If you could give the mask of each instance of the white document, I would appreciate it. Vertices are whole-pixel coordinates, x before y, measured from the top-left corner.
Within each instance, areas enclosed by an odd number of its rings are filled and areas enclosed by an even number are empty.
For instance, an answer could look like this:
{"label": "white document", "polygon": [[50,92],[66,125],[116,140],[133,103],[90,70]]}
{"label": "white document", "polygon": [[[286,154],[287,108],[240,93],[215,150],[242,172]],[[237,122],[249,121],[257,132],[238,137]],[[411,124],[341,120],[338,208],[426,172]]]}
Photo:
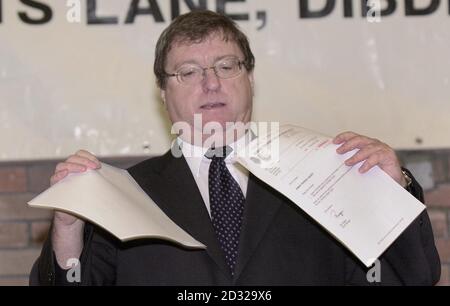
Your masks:
{"label": "white document", "polygon": [[[360,259],[368,268],[380,256],[426,207],[416,199],[377,166],[365,174],[359,173],[360,163],[352,167],[346,166],[343,162],[353,155],[356,150],[339,156],[335,151],[338,146],[332,143],[332,138],[297,126],[283,124],[277,133],[269,135],[265,140],[260,137],[252,141],[244,152],[238,152],[238,161],[257,177],[287,197],[307,213]],[[267,147],[279,140],[279,160],[266,163],[270,158]]]}
{"label": "white document", "polygon": [[105,229],[123,241],[140,238],[158,238],[172,241],[188,247],[197,248],[206,248],[203,244],[194,239],[171,220],[160,209],[141,188],[126,170],[119,169],[103,163],[99,170],[90,170],[77,174],[71,174],[27,203],[32,207],[56,209],[70,213],[92,221]]}

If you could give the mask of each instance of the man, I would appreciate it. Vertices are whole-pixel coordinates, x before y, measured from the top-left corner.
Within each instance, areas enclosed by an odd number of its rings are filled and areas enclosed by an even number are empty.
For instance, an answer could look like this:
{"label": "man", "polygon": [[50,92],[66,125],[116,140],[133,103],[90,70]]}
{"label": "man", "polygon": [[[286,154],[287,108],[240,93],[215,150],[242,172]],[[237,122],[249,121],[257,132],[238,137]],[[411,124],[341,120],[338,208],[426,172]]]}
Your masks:
{"label": "man", "polygon": [[[208,11],[189,13],[176,18],[162,34],[157,44],[154,69],[164,102],[172,123],[187,122],[191,133],[199,132],[209,123],[218,123],[226,140],[221,150],[212,151],[204,144],[208,135],[202,133],[202,145],[195,145],[189,132],[180,136],[177,142],[184,156],[176,159],[170,151],[162,156],[149,159],[128,170],[141,187],[172,220],[196,239],[207,246],[206,250],[187,249],[173,243],[156,239],[144,239],[122,243],[98,227],[68,214],[55,212],[51,233],[31,273],[31,284],[67,284],[66,272],[68,259],[79,258],[81,263],[81,284],[108,285],[140,284],[147,285],[325,285],[370,284],[366,277],[367,270],[355,257],[289,200],[234,163],[234,153],[242,143],[247,130],[229,131],[226,122],[247,124],[251,118],[254,81],[253,77],[254,59],[246,37],[229,18]],[[428,216],[424,211],[380,258],[381,284],[432,285],[439,281],[440,267]],[[359,171],[366,172],[376,165],[423,202],[422,189],[409,173],[403,171],[393,150],[383,142],[346,131],[335,138],[333,143],[342,144],[337,150],[338,155],[358,148],[360,150],[345,162],[350,166],[364,161]],[[87,151],[80,151],[57,166],[50,183],[56,183],[70,173],[100,168],[99,161]],[[201,114],[203,123],[199,128],[194,121],[194,114]]]}

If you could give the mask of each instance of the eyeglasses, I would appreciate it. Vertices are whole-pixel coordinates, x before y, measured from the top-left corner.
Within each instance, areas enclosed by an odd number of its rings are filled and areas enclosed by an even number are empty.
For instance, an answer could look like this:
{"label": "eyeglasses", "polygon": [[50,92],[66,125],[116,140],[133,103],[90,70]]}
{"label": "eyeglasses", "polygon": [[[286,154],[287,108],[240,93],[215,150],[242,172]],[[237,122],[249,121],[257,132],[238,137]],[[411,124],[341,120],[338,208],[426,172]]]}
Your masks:
{"label": "eyeglasses", "polygon": [[242,70],[242,66],[245,62],[233,57],[229,58],[225,58],[218,61],[211,67],[202,67],[198,65],[193,64],[189,64],[181,66],[175,73],[171,74],[166,74],[167,77],[176,77],[179,83],[186,85],[194,85],[199,83],[203,81],[206,75],[206,70],[212,69],[217,77],[221,79],[227,79],[235,77],[239,75]]}

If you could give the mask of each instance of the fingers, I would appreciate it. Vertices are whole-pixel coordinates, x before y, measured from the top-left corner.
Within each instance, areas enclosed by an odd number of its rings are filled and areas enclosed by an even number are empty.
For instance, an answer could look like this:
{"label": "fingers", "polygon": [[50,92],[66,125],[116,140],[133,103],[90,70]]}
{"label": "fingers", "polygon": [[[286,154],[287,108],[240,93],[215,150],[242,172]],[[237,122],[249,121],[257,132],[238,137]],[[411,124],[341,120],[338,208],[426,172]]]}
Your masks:
{"label": "fingers", "polygon": [[337,153],[342,154],[346,153],[355,149],[360,149],[370,144],[373,144],[382,143],[378,141],[378,140],[356,134],[353,136],[345,139],[341,141],[342,138],[339,138],[342,144],[336,151]]}
{"label": "fingers", "polygon": [[382,148],[369,156],[362,165],[359,170],[362,174],[366,172],[376,165],[380,166],[381,169],[386,170],[396,181],[398,176],[397,173],[400,168],[400,165],[398,161],[394,151],[390,149],[386,144],[386,148]]}
{"label": "fingers", "polygon": [[64,178],[65,177],[66,177],[68,173],[69,173],[67,169],[66,169],[56,172],[51,176],[50,181],[50,185],[53,185]]}
{"label": "fingers", "polygon": [[345,163],[348,166],[352,166],[360,162],[365,160],[378,151],[382,150],[381,149],[380,147],[375,145],[370,144],[365,147],[361,149],[355,154],[351,157],[346,160]]}
{"label": "fingers", "polygon": [[92,162],[98,167],[101,167],[100,161],[94,155],[89,152],[85,150],[80,150],[76,152],[75,156],[79,156],[87,159]]}
{"label": "fingers", "polygon": [[345,141],[349,140],[349,139],[359,135],[355,133],[350,131],[346,131],[339,134],[333,139],[333,143],[336,144],[340,144]]}
{"label": "fingers", "polygon": [[100,162],[97,160],[95,160],[95,161],[86,157],[80,156],[82,155],[72,155],[65,161],[66,163],[80,165],[84,166],[87,168],[91,169],[95,169],[100,168]]}
{"label": "fingers", "polygon": [[79,164],[67,162],[62,162],[57,164],[55,171],[53,175],[50,180],[51,185],[52,185],[58,182],[64,178],[70,173],[80,173],[85,171],[89,168],[83,164]]}
{"label": "fingers", "polygon": [[52,185],[58,182],[62,179],[66,177],[70,173],[78,173],[83,172],[89,169],[97,169],[101,167],[100,161],[93,155],[87,151],[83,150],[80,150],[66,159],[66,161],[58,163],[55,169],[55,173],[53,175],[50,179],[51,186]]}
{"label": "fingers", "polygon": [[82,164],[67,162],[60,162],[62,163],[58,163],[56,167],[55,172],[58,172],[64,170],[68,170],[70,173],[75,172],[82,172],[86,170],[87,170],[88,167]]}
{"label": "fingers", "polygon": [[375,166],[378,166],[398,182],[400,182],[402,178],[400,164],[394,150],[384,143],[376,139],[371,138],[351,132],[345,132],[338,135],[333,139],[333,143],[341,145],[336,150],[337,153],[344,154],[355,149],[360,149],[344,162],[348,166],[353,166],[361,162],[363,162],[359,169],[358,169],[360,173],[365,173]]}
{"label": "fingers", "polygon": [[378,151],[368,157],[364,162],[360,168],[357,170],[361,173],[365,173],[371,169],[371,168],[380,163],[380,159],[381,153],[382,152]]}

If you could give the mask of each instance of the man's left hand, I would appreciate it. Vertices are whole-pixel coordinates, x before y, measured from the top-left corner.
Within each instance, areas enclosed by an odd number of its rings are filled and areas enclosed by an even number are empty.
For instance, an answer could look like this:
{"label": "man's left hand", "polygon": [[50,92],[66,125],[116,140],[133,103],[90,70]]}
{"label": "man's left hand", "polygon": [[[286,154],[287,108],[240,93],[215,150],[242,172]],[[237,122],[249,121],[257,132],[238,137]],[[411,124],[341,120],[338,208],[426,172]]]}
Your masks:
{"label": "man's left hand", "polygon": [[351,132],[342,132],[333,139],[333,144],[343,144],[335,151],[340,154],[344,154],[355,149],[360,149],[354,155],[345,161],[346,166],[352,166],[362,161],[365,161],[359,169],[359,173],[365,173],[373,167],[377,165],[403,187],[407,186],[407,183],[403,175],[399,161],[393,149],[386,144],[376,139],[371,138]]}

